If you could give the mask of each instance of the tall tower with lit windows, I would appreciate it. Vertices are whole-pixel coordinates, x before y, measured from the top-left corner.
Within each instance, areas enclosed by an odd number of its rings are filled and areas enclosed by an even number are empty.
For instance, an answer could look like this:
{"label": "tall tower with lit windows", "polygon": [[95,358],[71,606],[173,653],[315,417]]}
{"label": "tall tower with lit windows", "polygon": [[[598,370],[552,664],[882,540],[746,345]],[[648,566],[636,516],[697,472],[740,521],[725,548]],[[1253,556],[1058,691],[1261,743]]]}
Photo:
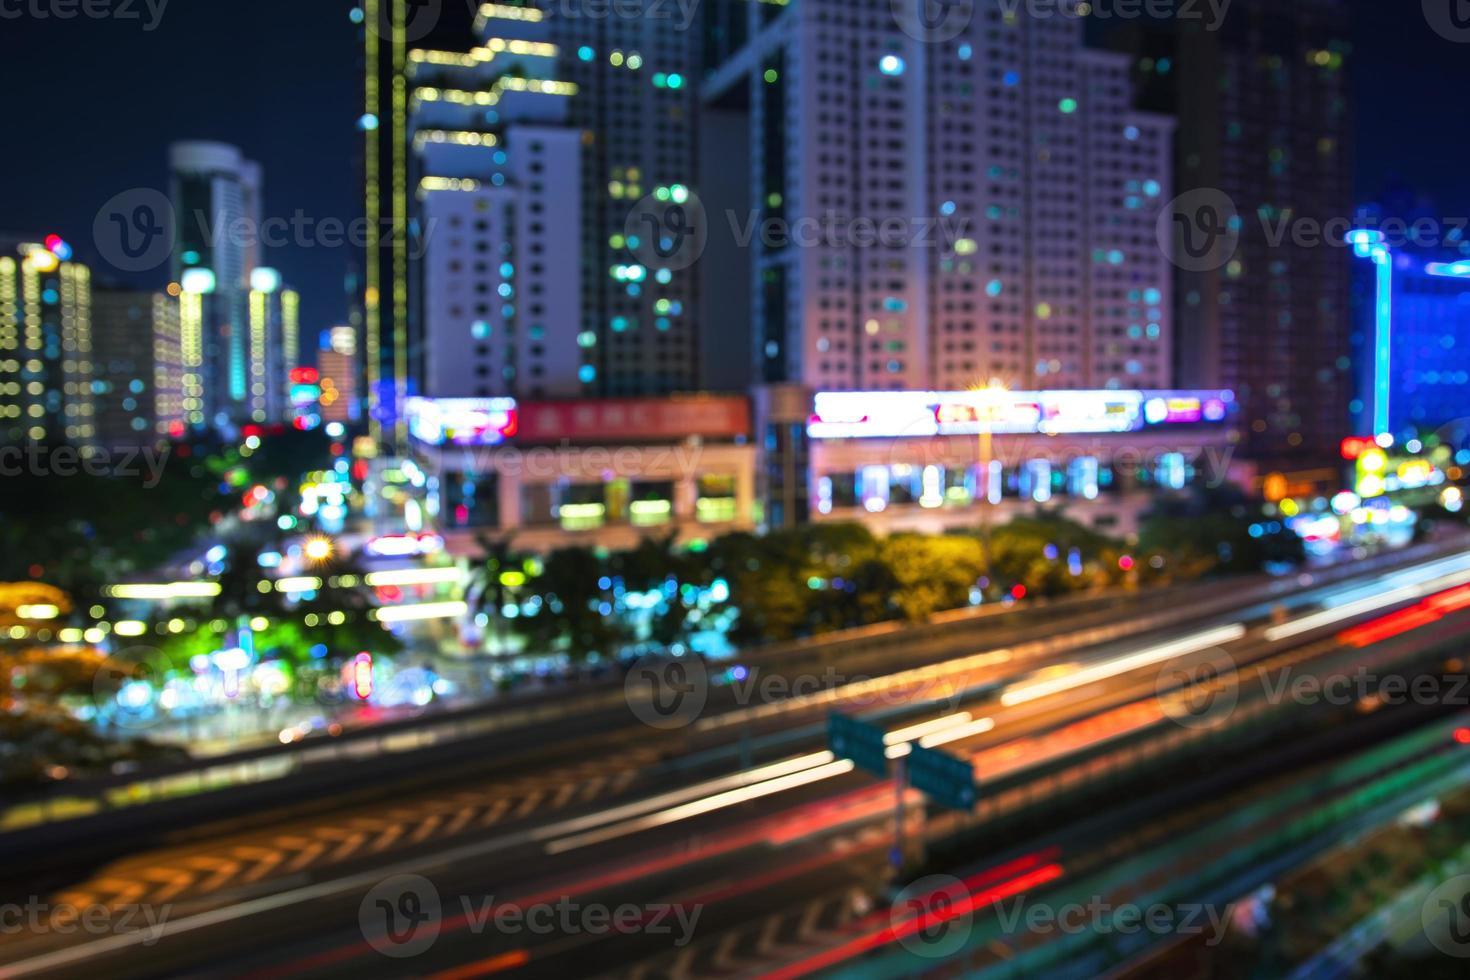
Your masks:
{"label": "tall tower with lit windows", "polygon": [[[592,16],[578,6],[546,2],[549,39],[559,47],[558,76],[576,85],[577,93],[569,102],[569,122],[582,133],[581,184],[581,394],[609,396],[656,394],[693,389],[699,386],[700,334],[699,267],[663,262],[639,217],[696,193],[701,35],[697,24],[683,21],[687,5],[644,3],[635,15]],[[729,160],[725,166],[744,167],[744,160]]]}
{"label": "tall tower with lit windows", "polygon": [[185,430],[183,376],[180,343],[179,297],[170,292],[98,288],[94,293],[94,363],[98,443],[109,448],[147,446],[162,438],[182,436]]}
{"label": "tall tower with lit windows", "polygon": [[1178,114],[1176,174],[1179,193],[1209,188],[1226,194],[1239,217],[1239,246],[1228,264],[1200,271],[1180,270],[1176,285],[1180,382],[1186,385],[1230,388],[1238,393],[1246,449],[1261,462],[1285,467],[1335,461],[1341,439],[1347,435],[1354,382],[1351,358],[1351,250],[1341,245],[1304,244],[1288,230],[1298,221],[1342,229],[1355,217],[1352,189],[1353,130],[1351,16],[1346,0],[1235,0],[1218,25],[1197,17],[1154,24],[1137,22],[1120,31],[1116,46],[1132,55],[1132,75],[1149,107]]}
{"label": "tall tower with lit windows", "polygon": [[1171,117],[1135,110],[1125,56],[1088,48],[1077,16],[1034,17],[1001,0],[975,0],[972,13],[928,26],[888,0],[804,0],[796,5],[716,3],[705,31],[716,57],[701,89],[709,105],[748,113],[744,155],[750,159],[749,226],[754,378],[827,390],[963,389],[997,380],[1013,388],[1166,388],[1172,381],[1172,266],[1155,243],[1154,221],[1171,194]]}
{"label": "tall tower with lit windows", "polygon": [[288,373],[297,363],[300,331],[299,319],[300,305],[299,294],[283,285],[280,273],[274,269],[262,266],[254,269],[251,276],[249,299],[249,384],[248,407],[250,421],[258,423],[284,421],[290,414]]}
{"label": "tall tower with lit windows", "polygon": [[0,235],[0,441],[93,445],[96,436],[95,419],[91,273],[89,267],[73,260],[71,247],[58,235],[25,237]]}
{"label": "tall tower with lit windows", "polygon": [[424,355],[422,329],[410,298],[411,258],[422,246],[423,233],[412,212],[409,135],[409,50],[462,46],[469,35],[475,5],[462,3],[425,4],[403,0],[362,0],[349,12],[362,44],[363,109],[356,124],[361,134],[360,170],[367,235],[366,247],[348,277],[350,320],[360,337],[360,382],[353,386],[362,399],[373,437],[382,441],[403,444],[407,431],[399,408],[409,396],[419,394]]}
{"label": "tall tower with lit windows", "polygon": [[[362,277],[365,382],[379,423],[397,422],[392,406],[418,391],[575,397],[659,393],[696,388],[699,382],[696,271],[652,262],[629,221],[642,200],[688,199],[694,177],[698,31],[674,16],[676,4],[638,16],[591,17],[560,5],[518,1],[481,5],[454,38],[456,13],[447,9],[430,26],[385,0],[361,8],[369,75],[364,131],[369,224],[384,227],[382,247],[369,250]],[[491,263],[482,256],[447,258],[454,244],[511,249]],[[488,293],[452,298],[463,287]],[[391,94],[403,79],[403,105]],[[474,275],[457,277],[446,261]]]}
{"label": "tall tower with lit windows", "polygon": [[170,146],[171,190],[176,223],[172,276],[182,286],[181,310],[185,359],[186,419],[191,426],[225,425],[253,419],[252,401],[262,383],[252,368],[262,355],[252,352],[251,279],[261,260],[261,173],[259,165],[243,158],[239,148],[214,142],[182,142]]}
{"label": "tall tower with lit windows", "polygon": [[412,173],[416,222],[423,230],[423,251],[412,276],[424,341],[423,391],[433,396],[577,397],[592,374],[581,353],[591,347],[582,328],[583,293],[572,285],[582,263],[581,134],[564,122],[578,86],[556,77],[558,53],[537,10],[507,8],[476,20],[477,45],[465,53],[417,49],[410,52]]}

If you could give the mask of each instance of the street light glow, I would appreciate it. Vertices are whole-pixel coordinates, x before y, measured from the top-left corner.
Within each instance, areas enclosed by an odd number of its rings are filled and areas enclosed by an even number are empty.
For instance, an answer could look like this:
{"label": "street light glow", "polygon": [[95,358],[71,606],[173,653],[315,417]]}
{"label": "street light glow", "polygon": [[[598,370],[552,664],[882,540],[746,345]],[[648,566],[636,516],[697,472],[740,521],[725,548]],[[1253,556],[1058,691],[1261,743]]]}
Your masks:
{"label": "street light glow", "polygon": [[316,562],[324,562],[332,557],[334,550],[332,540],[321,535],[307,539],[304,546],[304,554],[310,560]]}

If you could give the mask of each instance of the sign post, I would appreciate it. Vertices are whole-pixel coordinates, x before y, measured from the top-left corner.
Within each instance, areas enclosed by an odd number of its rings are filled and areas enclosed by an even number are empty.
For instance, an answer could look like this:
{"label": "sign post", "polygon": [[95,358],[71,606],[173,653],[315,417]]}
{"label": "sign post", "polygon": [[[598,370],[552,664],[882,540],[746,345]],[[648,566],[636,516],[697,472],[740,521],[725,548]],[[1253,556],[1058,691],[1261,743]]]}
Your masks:
{"label": "sign post", "polygon": [[977,790],[972,763],[968,760],[934,749],[924,748],[914,743],[907,761],[909,777],[913,786],[923,792],[940,805],[967,812],[972,811],[977,803]]}
{"label": "sign post", "polygon": [[828,747],[836,757],[850,759],[857,767],[883,778],[888,776],[887,746],[884,740],[886,734],[882,728],[845,715],[834,712],[829,715],[828,732]]}
{"label": "sign post", "polygon": [[[896,872],[902,870],[904,851],[904,795],[910,784],[939,805],[965,812],[973,812],[979,796],[972,764],[969,760],[952,754],[910,743],[908,752],[897,757],[895,778],[895,839],[891,862]],[[883,728],[833,711],[828,720],[828,745],[834,756],[852,761],[859,768],[884,778],[888,777],[888,746]]]}
{"label": "sign post", "polygon": [[[828,729],[829,748],[835,756],[851,760],[859,768],[883,778],[888,776],[888,747],[885,741],[885,732],[882,728],[833,711],[829,716]],[[895,811],[896,815],[895,842],[890,861],[896,870],[900,870],[903,862],[903,807],[906,784],[903,760],[899,759],[895,781],[896,793]]]}

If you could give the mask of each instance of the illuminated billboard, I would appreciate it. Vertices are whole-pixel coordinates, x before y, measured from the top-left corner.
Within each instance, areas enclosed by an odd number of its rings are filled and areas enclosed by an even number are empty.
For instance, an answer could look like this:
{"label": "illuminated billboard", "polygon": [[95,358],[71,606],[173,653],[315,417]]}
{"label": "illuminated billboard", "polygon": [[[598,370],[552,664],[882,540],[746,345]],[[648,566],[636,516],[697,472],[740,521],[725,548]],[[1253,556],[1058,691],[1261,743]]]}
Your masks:
{"label": "illuminated billboard", "polygon": [[519,416],[515,398],[411,398],[406,402],[409,433],[416,441],[435,446],[499,446],[517,433]]}
{"label": "illuminated billboard", "polygon": [[611,442],[676,441],[693,437],[726,440],[749,435],[751,425],[748,399],[740,396],[703,395],[645,398],[593,399],[550,402],[525,402],[520,407],[521,422],[518,433],[522,442]]}
{"label": "illuminated billboard", "polygon": [[808,434],[815,439],[892,438],[1021,434],[1100,434],[1133,432],[1156,426],[1223,423],[1235,399],[1229,391],[1064,390],[1029,392],[984,389],[954,392],[822,392],[815,395],[814,412],[808,424]]}

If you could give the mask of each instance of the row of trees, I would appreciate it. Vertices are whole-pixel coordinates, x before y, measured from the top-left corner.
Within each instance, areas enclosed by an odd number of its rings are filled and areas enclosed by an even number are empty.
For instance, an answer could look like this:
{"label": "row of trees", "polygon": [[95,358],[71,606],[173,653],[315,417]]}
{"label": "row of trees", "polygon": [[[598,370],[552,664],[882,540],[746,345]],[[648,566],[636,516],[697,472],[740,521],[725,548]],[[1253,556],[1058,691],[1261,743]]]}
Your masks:
{"label": "row of trees", "polygon": [[79,463],[76,449],[39,446],[0,481],[0,581],[43,581],[67,590],[83,607],[101,599],[101,587],[164,564],[195,543],[239,504],[243,485],[284,483],[287,492],[304,471],[330,465],[329,439],[322,433],[284,429],[272,432],[255,451],[243,451],[239,445],[210,436],[184,442],[112,452],[88,468]]}
{"label": "row of trees", "polygon": [[[976,530],[940,535],[901,534],[879,539],[860,524],[820,524],[758,536],[744,533],[721,536],[696,552],[676,547],[672,539],[648,540],[632,551],[608,554],[580,547],[561,550],[528,564],[500,543],[489,541],[470,596],[493,621],[511,604],[516,615],[497,626],[515,631],[530,650],[567,652],[574,657],[615,656],[631,644],[686,645],[699,630],[720,628],[737,646],[778,641],[893,620],[919,621],[935,613],[1004,597],[1054,596],[1103,588],[1194,579],[1207,574],[1250,572],[1274,563],[1295,563],[1304,558],[1300,540],[1288,531],[1252,537],[1248,527],[1262,518],[1260,505],[1233,491],[1219,491],[1163,505],[1146,519],[1135,542],[1118,541],[1044,509],[993,530],[986,541]],[[626,613],[627,595],[663,594],[636,629]],[[504,573],[525,567],[532,570],[517,587],[506,586]]]}

